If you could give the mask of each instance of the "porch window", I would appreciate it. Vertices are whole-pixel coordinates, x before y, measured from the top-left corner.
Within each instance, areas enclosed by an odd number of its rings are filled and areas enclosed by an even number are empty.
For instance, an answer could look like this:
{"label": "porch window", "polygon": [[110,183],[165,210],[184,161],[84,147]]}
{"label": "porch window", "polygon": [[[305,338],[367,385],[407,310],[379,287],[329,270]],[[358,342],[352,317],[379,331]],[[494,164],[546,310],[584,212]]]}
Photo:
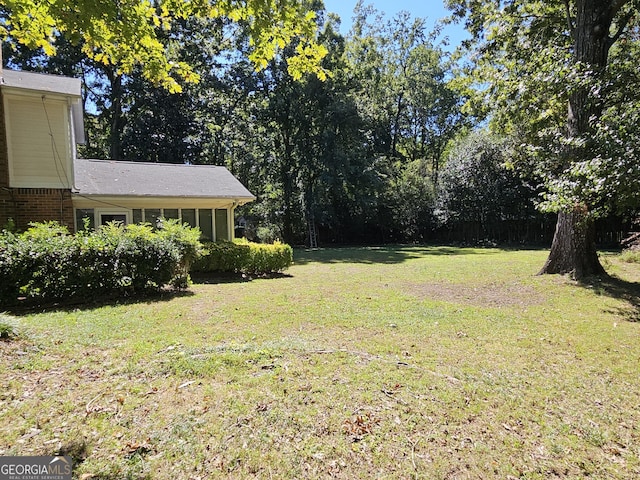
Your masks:
{"label": "porch window", "polygon": [[163,217],[166,219],[180,219],[179,213],[179,209],[163,209]]}
{"label": "porch window", "polygon": [[172,208],[142,209],[138,208],[129,210],[108,209],[75,209],[76,231],[84,230],[85,218],[89,229],[94,229],[99,226],[112,222],[118,222],[124,225],[131,223],[137,224],[145,222],[157,228],[159,218],[178,219],[192,227],[199,227],[204,240],[231,240],[231,233],[229,227],[229,211],[225,209],[184,209]]}
{"label": "porch window", "polygon": [[76,219],[76,231],[85,231],[85,221],[87,222],[86,225],[89,231],[95,229],[95,218],[94,209],[76,209],[75,213]]}
{"label": "porch window", "polygon": [[229,233],[228,222],[227,209],[215,209],[215,226],[216,240],[230,240]]}
{"label": "porch window", "polygon": [[196,210],[194,209],[182,209],[181,211],[182,217],[182,221],[183,223],[187,223],[190,227],[195,227],[197,226],[196,217]]}
{"label": "porch window", "polygon": [[152,225],[153,228],[157,227],[158,221],[158,219],[162,216],[161,209],[145,209],[144,214],[144,221]]}
{"label": "porch window", "polygon": [[213,231],[213,225],[212,221],[213,219],[212,210],[208,209],[199,209],[198,212],[199,227],[201,231],[202,237],[207,240],[214,240]]}
{"label": "porch window", "polygon": [[119,223],[125,226],[128,222],[128,216],[126,213],[112,212],[107,212],[105,213],[100,213],[100,225],[105,225],[112,222]]}

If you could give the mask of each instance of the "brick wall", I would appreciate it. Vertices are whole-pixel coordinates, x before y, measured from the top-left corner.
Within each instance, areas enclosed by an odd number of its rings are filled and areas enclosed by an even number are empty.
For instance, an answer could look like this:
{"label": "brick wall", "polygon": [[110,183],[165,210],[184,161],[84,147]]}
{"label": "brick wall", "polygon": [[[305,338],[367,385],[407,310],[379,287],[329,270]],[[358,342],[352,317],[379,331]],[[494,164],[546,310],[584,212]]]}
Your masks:
{"label": "brick wall", "polygon": [[73,208],[70,190],[40,188],[36,189],[22,188],[16,188],[12,191],[16,215],[15,220],[17,228],[21,230],[28,228],[28,222],[38,222],[54,220],[68,227],[70,231],[74,231],[74,223]]}
{"label": "brick wall", "polygon": [[[0,193],[0,228],[7,224],[8,218],[12,218],[19,231],[27,229],[30,222],[56,221],[68,227],[70,231],[74,232],[74,216],[70,190],[39,188],[35,189],[25,188],[14,188]],[[4,202],[4,212],[1,210]]]}

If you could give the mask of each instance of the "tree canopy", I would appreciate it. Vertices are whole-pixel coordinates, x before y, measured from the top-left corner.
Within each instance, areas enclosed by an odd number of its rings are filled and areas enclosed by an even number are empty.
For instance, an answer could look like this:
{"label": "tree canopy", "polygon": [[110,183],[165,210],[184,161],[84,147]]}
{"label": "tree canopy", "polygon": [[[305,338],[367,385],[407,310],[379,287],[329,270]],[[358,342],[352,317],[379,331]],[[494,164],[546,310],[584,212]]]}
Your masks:
{"label": "tree canopy", "polygon": [[[577,277],[603,273],[596,254],[592,228],[593,217],[640,204],[640,194],[625,187],[621,177],[638,178],[640,158],[629,131],[638,114],[627,111],[631,107],[637,107],[638,89],[630,89],[629,84],[638,85],[637,67],[630,62],[628,55],[637,48],[639,21],[639,0],[567,0],[563,2],[514,0],[478,1],[448,0],[453,16],[463,20],[473,39],[470,44],[474,54],[467,68],[468,77],[483,97],[478,104],[491,111],[493,129],[517,137],[521,140],[520,159],[516,165],[544,180],[548,192],[542,207],[559,212],[558,229],[544,273],[572,273]],[[619,101],[626,96],[627,103]]]}
{"label": "tree canopy", "polygon": [[5,40],[10,37],[32,49],[42,48],[46,55],[55,55],[60,36],[81,47],[83,54],[96,62],[115,67],[118,74],[129,74],[137,67],[141,68],[145,78],[173,92],[181,91],[180,79],[193,82],[198,80],[199,75],[189,63],[181,61],[175,62],[167,57],[162,32],[170,31],[177,20],[192,18],[212,18],[230,21],[248,31],[251,48],[250,58],[257,68],[265,68],[269,60],[286,45],[296,40],[295,54],[289,58],[288,70],[297,79],[305,73],[314,72],[323,78],[327,73],[318,66],[328,51],[316,42],[317,25],[314,12],[308,3],[291,0],[196,0],[187,2],[180,0],[121,0],[117,2],[109,0],[2,0],[3,14],[0,18],[0,36]]}

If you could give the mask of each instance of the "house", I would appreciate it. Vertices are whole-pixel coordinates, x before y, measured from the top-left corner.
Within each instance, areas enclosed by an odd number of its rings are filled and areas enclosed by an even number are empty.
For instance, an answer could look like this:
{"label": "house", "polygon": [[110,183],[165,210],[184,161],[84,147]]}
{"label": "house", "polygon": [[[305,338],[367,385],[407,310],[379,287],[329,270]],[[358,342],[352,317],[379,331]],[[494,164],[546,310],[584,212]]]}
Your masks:
{"label": "house", "polygon": [[12,221],[18,229],[26,229],[30,222],[55,220],[75,231],[82,229],[86,221],[92,228],[113,221],[128,223],[146,222],[155,223],[159,217],[175,218],[201,229],[204,239],[234,239],[234,208],[256,199],[225,167],[77,159],[76,145],[84,142],[83,114],[80,79],[2,69],[0,76],[0,229]]}

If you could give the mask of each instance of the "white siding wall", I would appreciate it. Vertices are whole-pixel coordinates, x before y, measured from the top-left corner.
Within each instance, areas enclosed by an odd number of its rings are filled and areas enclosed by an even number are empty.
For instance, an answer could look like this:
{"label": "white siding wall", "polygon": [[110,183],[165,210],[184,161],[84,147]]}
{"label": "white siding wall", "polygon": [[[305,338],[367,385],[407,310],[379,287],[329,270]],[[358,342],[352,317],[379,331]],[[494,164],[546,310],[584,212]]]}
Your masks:
{"label": "white siding wall", "polygon": [[66,101],[51,98],[5,95],[5,107],[9,160],[10,181],[11,187],[38,188],[72,188],[73,176],[69,107]]}

